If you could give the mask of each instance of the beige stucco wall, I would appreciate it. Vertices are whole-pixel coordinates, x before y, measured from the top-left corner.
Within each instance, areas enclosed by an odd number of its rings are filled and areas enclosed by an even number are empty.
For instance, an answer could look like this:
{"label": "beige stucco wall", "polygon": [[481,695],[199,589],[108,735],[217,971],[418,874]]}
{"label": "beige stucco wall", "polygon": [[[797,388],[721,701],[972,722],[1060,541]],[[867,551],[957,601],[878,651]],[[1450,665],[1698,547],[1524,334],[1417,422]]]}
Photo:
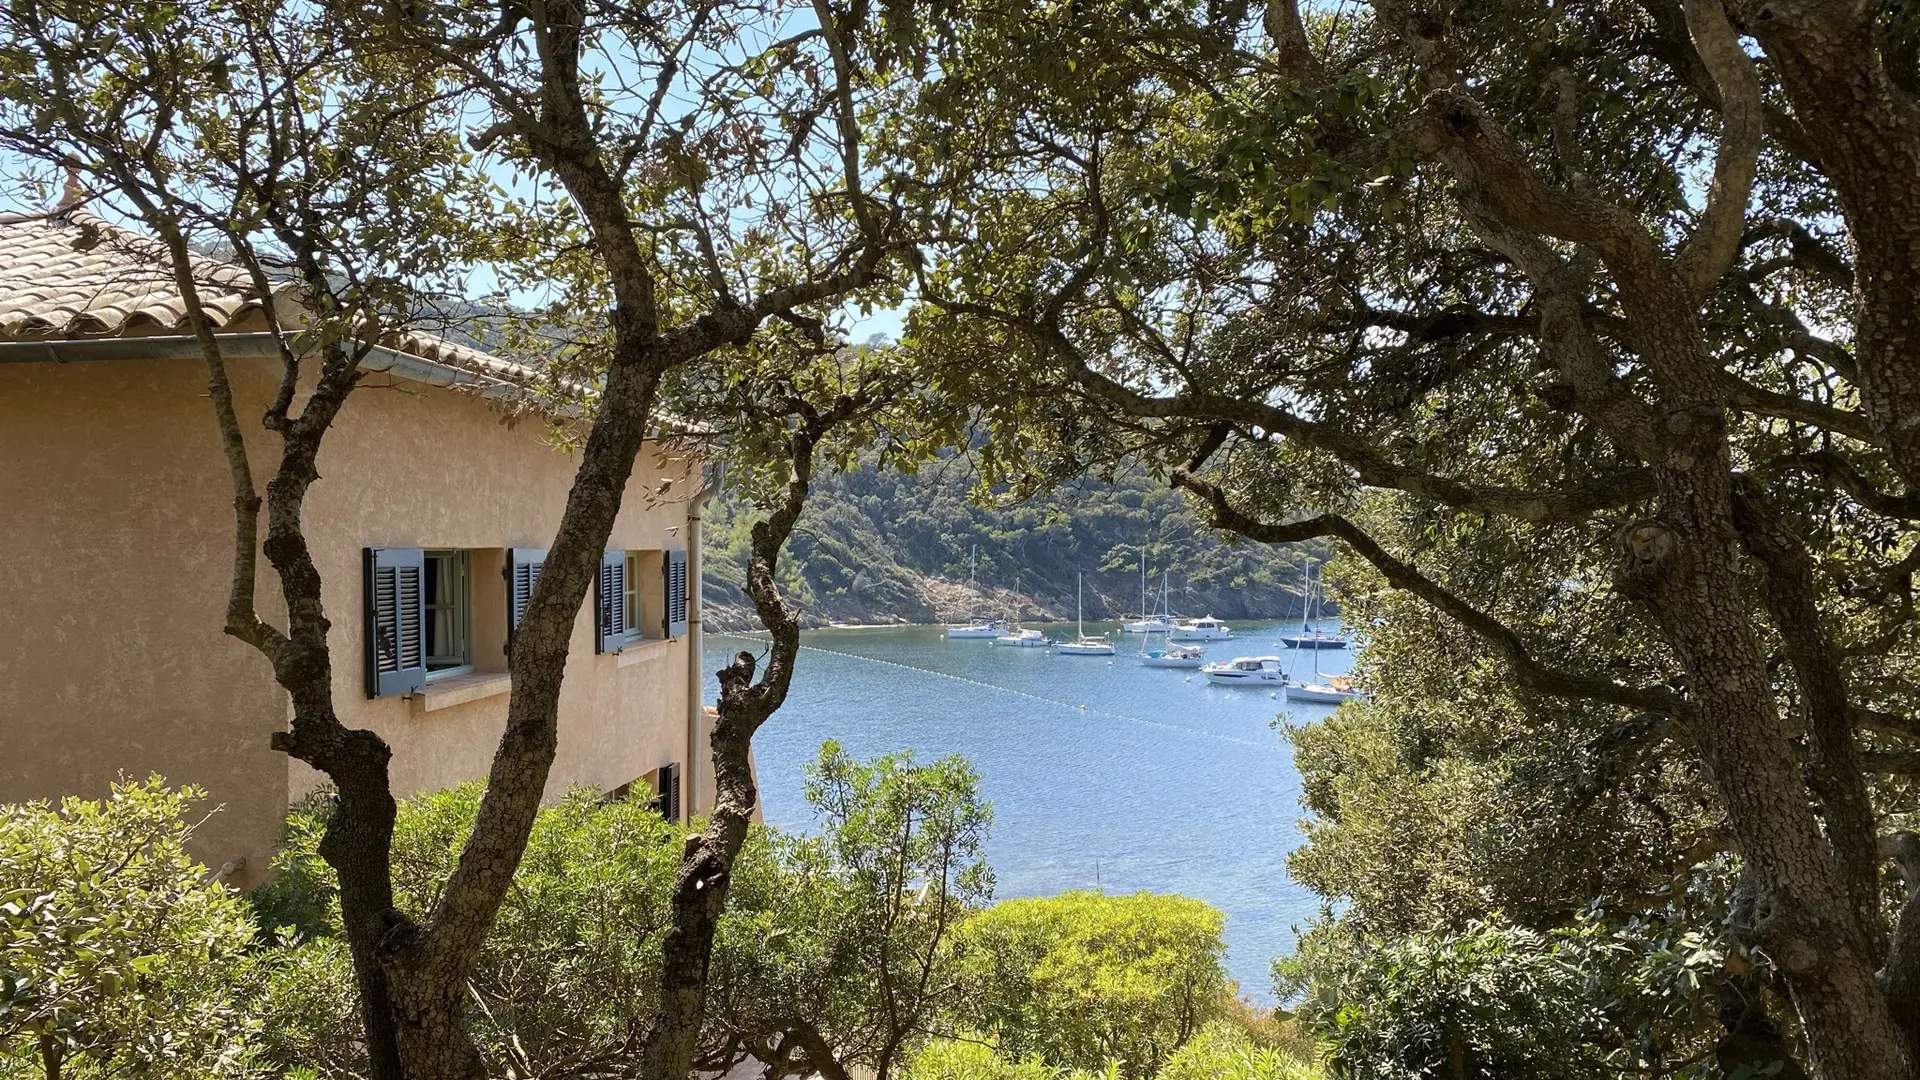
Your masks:
{"label": "beige stucco wall", "polygon": [[[230,561],[230,496],[198,359],[0,364],[0,801],[101,794],[117,775],[155,773],[206,787],[220,810],[201,830],[197,854],[215,865],[240,855],[249,862],[237,885],[257,879],[287,801],[314,787],[318,775],[268,748],[268,735],[285,726],[289,706],[263,658],[220,632]],[[474,395],[377,375],[355,393],[324,444],[305,516],[333,627],[335,698],[343,722],[379,731],[395,749],[392,778],[400,796],[484,775],[505,716],[506,692],[428,711],[426,698],[365,698],[362,652],[362,548],[369,546],[472,548],[475,553],[475,640],[480,667],[497,666],[504,584],[478,572],[500,548],[548,546],[578,459],[549,445],[540,418],[507,424],[494,406]],[[595,654],[590,599],[576,625],[561,704],[559,746],[549,794],[577,783],[612,788],[666,762],[686,760],[686,641],[651,643],[618,656]],[[640,457],[609,548],[685,547],[690,463],[647,448]],[[270,361],[233,364],[242,420],[252,426],[272,387]],[[252,457],[263,480],[274,442],[261,430]],[[272,578],[263,571],[262,613],[273,618]]]}

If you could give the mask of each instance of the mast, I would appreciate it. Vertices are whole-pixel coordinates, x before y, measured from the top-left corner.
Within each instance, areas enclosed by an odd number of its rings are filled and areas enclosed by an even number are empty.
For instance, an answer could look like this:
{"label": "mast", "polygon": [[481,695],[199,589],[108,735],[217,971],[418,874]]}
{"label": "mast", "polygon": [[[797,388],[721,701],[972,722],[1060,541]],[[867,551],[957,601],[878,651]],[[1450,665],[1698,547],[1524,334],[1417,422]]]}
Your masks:
{"label": "mast", "polygon": [[1077,575],[1076,598],[1076,617],[1078,638],[1084,641],[1083,598],[1083,587],[1084,573],[1080,571]]}
{"label": "mast", "polygon": [[1141,553],[1141,564],[1140,571],[1141,575],[1142,615],[1143,620],[1151,620],[1151,613],[1148,607],[1146,555],[1144,544]]}
{"label": "mast", "polygon": [[977,623],[978,592],[977,587],[977,544],[972,546],[970,550],[969,567],[970,596],[968,616],[969,626]]}

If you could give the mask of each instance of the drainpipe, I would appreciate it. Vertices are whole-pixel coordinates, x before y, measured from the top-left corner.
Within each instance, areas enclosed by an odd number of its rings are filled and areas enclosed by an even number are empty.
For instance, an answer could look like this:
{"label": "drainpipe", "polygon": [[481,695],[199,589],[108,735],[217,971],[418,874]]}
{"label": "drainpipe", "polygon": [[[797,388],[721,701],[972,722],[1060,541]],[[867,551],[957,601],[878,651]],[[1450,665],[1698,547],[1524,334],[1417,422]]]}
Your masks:
{"label": "drainpipe", "polygon": [[702,511],[704,504],[720,490],[725,475],[725,463],[718,463],[713,467],[705,484],[692,498],[688,512],[689,534],[688,569],[688,686],[686,795],[687,821],[691,820],[698,807],[699,733],[704,720],[704,689],[702,615],[703,600]]}

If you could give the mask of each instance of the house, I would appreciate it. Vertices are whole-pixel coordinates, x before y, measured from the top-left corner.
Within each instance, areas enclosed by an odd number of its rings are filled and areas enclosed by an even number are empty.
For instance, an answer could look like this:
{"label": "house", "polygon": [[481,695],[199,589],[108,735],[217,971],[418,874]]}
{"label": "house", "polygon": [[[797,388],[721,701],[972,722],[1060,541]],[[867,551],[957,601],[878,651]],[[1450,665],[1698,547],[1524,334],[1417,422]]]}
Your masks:
{"label": "house", "polygon": [[[232,565],[232,492],[206,389],[206,370],[158,245],[75,212],[0,217],[0,802],[101,794],[120,776],[202,785],[217,809],[197,833],[198,855],[243,888],[260,880],[287,806],[325,778],[268,746],[289,721],[290,705],[261,654],[221,632]],[[330,615],[334,697],[343,723],[376,731],[392,746],[392,785],[400,797],[485,775],[506,716],[506,646],[559,521],[578,460],[551,437],[565,416],[514,414],[528,371],[472,348],[416,333],[383,340],[324,443],[303,518]],[[678,817],[711,805],[708,723],[700,698],[698,553],[702,471],[689,452],[650,442],[639,455],[595,590],[574,626],[549,797],[576,785],[660,792],[663,811]],[[279,441],[257,423],[277,386],[279,364],[262,305],[299,303],[289,289],[262,297],[239,270],[210,261],[195,270],[225,353],[259,488],[264,486]],[[258,593],[262,616],[275,622],[279,583],[262,557]]]}

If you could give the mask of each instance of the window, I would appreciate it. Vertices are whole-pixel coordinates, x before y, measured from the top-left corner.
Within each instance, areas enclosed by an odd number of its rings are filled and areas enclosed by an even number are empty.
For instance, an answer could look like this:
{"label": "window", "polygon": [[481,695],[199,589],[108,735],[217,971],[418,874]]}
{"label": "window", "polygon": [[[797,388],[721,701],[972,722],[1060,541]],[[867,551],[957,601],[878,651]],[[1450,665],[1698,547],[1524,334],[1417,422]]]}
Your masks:
{"label": "window", "polygon": [[641,620],[642,616],[641,597],[639,582],[639,555],[635,552],[626,552],[624,556],[625,572],[624,616],[624,630],[627,637],[635,638],[644,636]]}
{"label": "window", "polygon": [[429,673],[440,674],[469,668],[473,665],[471,560],[470,553],[464,550],[429,550],[424,553],[425,571],[424,620],[425,665]]}
{"label": "window", "polygon": [[[605,551],[596,581],[597,652],[619,653],[642,640],[657,640],[673,636],[670,563],[674,552],[657,550]],[[684,587],[684,562],[679,575]]]}

